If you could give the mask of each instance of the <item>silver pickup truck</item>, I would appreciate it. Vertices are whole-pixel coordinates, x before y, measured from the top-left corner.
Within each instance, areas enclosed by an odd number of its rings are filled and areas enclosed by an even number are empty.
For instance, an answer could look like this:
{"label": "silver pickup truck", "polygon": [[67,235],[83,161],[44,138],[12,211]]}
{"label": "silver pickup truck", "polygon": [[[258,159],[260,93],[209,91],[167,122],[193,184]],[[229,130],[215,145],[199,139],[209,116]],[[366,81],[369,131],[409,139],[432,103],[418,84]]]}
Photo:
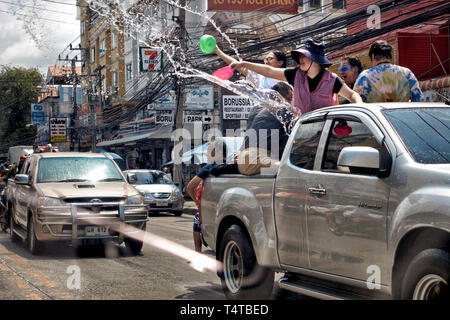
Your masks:
{"label": "silver pickup truck", "polygon": [[345,105],[325,108],[303,115],[295,125],[278,166],[269,168],[254,176],[232,175],[209,176],[205,181],[201,199],[202,231],[204,242],[216,252],[217,259],[222,262],[223,268],[219,273],[225,293],[229,299],[258,299],[270,297],[274,281],[274,272],[285,272],[279,280],[280,288],[323,299],[448,299],[450,235],[450,107],[443,104],[407,103],[377,104]]}
{"label": "silver pickup truck", "polygon": [[125,235],[120,232],[120,223],[127,224],[136,228],[134,233],[145,230],[148,217],[142,196],[127,181],[134,182],[136,177],[131,175],[126,178],[112,159],[104,154],[88,153],[60,152],[50,153],[37,153],[27,158],[20,173],[10,180],[6,189],[7,199],[7,221],[9,221],[10,236],[13,241],[21,240],[26,241],[30,251],[34,254],[41,252],[46,241],[59,241],[68,240],[77,244],[89,241],[114,240],[120,242],[124,241],[134,254],[140,251],[143,244],[142,240],[130,233]]}

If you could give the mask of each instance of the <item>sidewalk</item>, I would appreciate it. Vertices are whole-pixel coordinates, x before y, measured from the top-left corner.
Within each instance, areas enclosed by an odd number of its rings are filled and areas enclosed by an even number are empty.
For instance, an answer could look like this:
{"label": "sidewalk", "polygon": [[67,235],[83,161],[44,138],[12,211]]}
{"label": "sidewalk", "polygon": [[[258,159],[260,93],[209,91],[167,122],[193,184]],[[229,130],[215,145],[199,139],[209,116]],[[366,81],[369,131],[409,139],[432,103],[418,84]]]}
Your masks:
{"label": "sidewalk", "polygon": [[190,214],[194,215],[198,210],[197,211],[197,207],[194,201],[186,201],[184,204],[184,206],[183,213]]}

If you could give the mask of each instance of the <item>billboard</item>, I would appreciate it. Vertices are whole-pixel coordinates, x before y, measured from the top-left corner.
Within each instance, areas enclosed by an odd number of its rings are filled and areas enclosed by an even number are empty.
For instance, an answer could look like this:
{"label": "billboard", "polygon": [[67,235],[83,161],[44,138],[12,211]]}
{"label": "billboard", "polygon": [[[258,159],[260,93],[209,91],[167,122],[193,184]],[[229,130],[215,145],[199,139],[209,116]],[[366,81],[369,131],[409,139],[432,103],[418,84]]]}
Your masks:
{"label": "billboard", "polygon": [[208,0],[208,11],[226,11],[249,12],[269,12],[291,14],[298,14],[298,0]]}
{"label": "billboard", "polygon": [[50,118],[50,139],[52,143],[61,142],[67,142],[67,118]]}

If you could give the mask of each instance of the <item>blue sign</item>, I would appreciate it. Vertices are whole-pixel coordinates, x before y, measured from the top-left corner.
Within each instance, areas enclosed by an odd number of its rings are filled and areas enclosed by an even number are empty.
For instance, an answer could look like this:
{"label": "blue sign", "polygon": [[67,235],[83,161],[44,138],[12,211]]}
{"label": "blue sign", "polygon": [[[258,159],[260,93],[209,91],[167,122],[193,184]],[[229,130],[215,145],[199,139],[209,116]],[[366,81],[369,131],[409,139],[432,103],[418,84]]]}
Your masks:
{"label": "blue sign", "polygon": [[46,123],[46,119],[45,112],[42,110],[44,109],[42,105],[36,104],[32,104],[31,109],[31,124],[34,125],[45,125]]}

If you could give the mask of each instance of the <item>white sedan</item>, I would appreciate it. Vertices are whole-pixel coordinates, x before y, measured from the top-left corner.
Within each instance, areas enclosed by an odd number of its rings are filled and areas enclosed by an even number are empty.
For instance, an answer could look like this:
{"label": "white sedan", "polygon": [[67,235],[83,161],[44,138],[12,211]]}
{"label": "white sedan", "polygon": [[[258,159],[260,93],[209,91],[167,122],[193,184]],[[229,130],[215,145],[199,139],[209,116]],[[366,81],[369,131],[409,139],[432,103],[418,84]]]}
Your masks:
{"label": "white sedan", "polygon": [[159,170],[136,169],[134,170],[128,170],[124,171],[125,175],[130,174],[134,174],[138,180],[133,185],[144,198],[144,202],[148,207],[149,212],[171,212],[178,216],[182,214],[184,202],[183,194],[181,192],[171,179],[163,172]]}

